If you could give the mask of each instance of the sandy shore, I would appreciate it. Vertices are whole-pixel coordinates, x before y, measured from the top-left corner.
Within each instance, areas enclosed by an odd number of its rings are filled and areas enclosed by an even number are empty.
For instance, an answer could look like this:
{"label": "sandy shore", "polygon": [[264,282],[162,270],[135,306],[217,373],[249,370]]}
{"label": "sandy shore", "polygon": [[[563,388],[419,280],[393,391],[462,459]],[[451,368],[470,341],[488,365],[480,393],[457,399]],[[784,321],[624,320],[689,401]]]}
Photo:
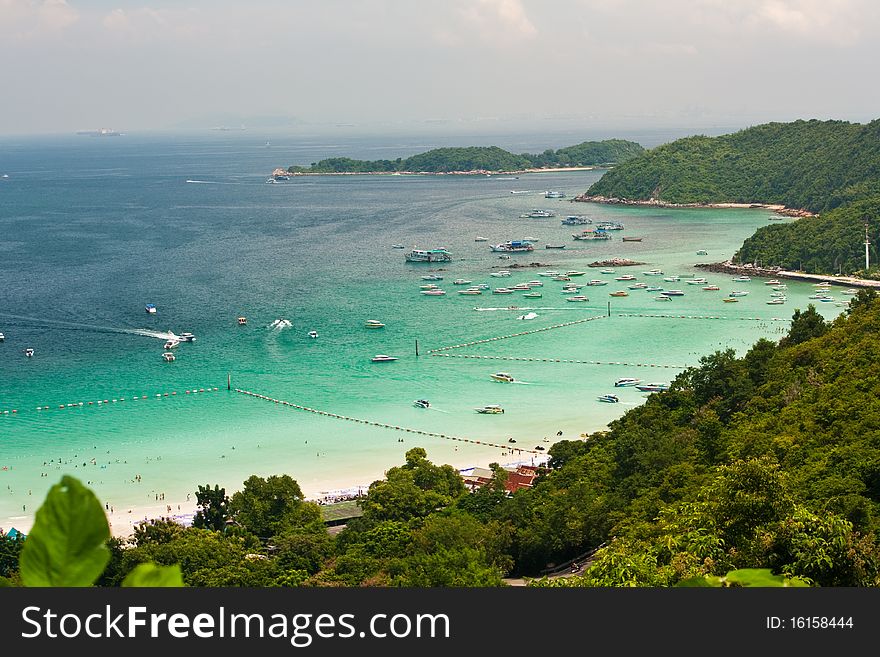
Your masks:
{"label": "sandy shore", "polygon": [[586,171],[604,168],[597,166],[582,166],[580,167],[569,167],[535,168],[509,171],[475,170],[441,172],[419,171],[407,171],[393,172],[385,171],[363,172],[291,172],[278,168],[273,171],[272,176],[282,175],[287,176],[347,176],[370,175],[440,175],[478,175],[482,176],[505,175],[516,175],[532,173],[557,172]]}
{"label": "sandy shore", "polygon": [[794,217],[804,217],[817,216],[817,214],[804,209],[789,208],[782,204],[763,203],[759,202],[749,203],[724,202],[718,203],[673,203],[665,202],[655,199],[647,199],[635,200],[584,194],[576,197],[572,201],[617,205],[640,206],[679,209],[683,208],[714,209],[763,209],[772,211],[780,215]]}

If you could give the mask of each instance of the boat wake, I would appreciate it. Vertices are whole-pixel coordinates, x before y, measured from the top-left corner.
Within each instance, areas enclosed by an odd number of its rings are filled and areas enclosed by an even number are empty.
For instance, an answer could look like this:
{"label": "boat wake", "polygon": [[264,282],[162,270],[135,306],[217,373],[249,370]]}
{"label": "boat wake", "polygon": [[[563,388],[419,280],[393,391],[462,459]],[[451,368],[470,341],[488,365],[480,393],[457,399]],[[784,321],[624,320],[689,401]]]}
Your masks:
{"label": "boat wake", "polygon": [[138,329],[96,325],[37,317],[24,316],[6,313],[0,313],[0,317],[8,317],[24,324],[31,324],[64,330],[137,335],[165,340],[179,338],[172,331],[162,332],[149,329]]}
{"label": "boat wake", "polygon": [[281,330],[285,328],[292,328],[292,323],[288,320],[279,318],[270,323],[267,328],[274,330]]}
{"label": "boat wake", "polygon": [[237,183],[216,181],[196,180],[192,179],[188,179],[184,182],[191,184],[207,184],[224,185],[239,184]]}

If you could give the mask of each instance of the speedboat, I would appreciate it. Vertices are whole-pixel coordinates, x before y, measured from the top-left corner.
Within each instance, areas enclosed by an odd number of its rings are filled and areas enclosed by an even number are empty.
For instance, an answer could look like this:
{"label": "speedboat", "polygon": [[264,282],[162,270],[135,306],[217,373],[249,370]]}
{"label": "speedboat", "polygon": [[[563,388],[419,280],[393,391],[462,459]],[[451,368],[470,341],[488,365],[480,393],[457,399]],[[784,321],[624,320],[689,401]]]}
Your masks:
{"label": "speedboat", "polygon": [[531,280],[533,281],[528,281],[527,284],[530,287],[543,287],[543,282],[538,280]]}
{"label": "speedboat", "polygon": [[586,272],[576,270],[566,271],[566,275],[572,277],[581,276],[585,275]]}
{"label": "speedboat", "polygon": [[430,403],[428,400],[422,399],[418,399],[413,402],[414,407],[424,408],[428,408],[430,407]]}
{"label": "speedboat", "polygon": [[524,293],[524,298],[541,298],[543,293],[539,292],[530,292],[525,294]]}
{"label": "speedboat", "polygon": [[668,390],[670,387],[670,385],[665,383],[651,383],[647,384],[637,384],[635,387],[639,390],[645,392],[656,392]]}
{"label": "speedboat", "polygon": [[625,378],[620,378],[615,381],[614,385],[617,387],[633,386],[643,381],[641,379],[628,377],[623,377]]}
{"label": "speedboat", "polygon": [[171,349],[178,347],[180,343],[180,341],[176,339],[168,339],[164,344],[164,349],[168,350]]}
{"label": "speedboat", "polygon": [[398,360],[398,358],[387,355],[382,354],[378,354],[371,358],[371,362],[390,362]]}
{"label": "speedboat", "polygon": [[766,302],[767,305],[780,305],[785,303],[786,299],[785,297],[776,297],[771,299]]}
{"label": "speedboat", "polygon": [[149,303],[145,305],[145,311],[148,313],[153,314],[157,312],[157,308],[156,308],[155,304]]}
{"label": "speedboat", "polygon": [[546,210],[538,209],[534,209],[529,212],[519,216],[522,218],[548,218],[556,216],[554,213]]}
{"label": "speedboat", "polygon": [[393,243],[392,248],[397,249],[401,249],[405,248],[404,245],[398,244],[394,244]]}
{"label": "speedboat", "polygon": [[661,294],[662,295],[655,297],[655,300],[665,302],[671,301],[672,297],[670,296],[665,296]]}
{"label": "speedboat", "polygon": [[531,290],[531,287],[526,283],[519,283],[514,285],[511,289],[513,289],[519,291],[527,291]]}
{"label": "speedboat", "polygon": [[624,297],[629,296],[627,292],[623,290],[619,290],[608,294],[611,296],[616,297]]}
{"label": "speedboat", "polygon": [[555,271],[546,271],[542,272],[538,272],[538,275],[544,277],[551,277],[560,276],[559,272]]}
{"label": "speedboat", "polygon": [[589,298],[585,296],[581,295],[573,295],[575,296],[568,297],[567,296],[566,301],[571,302],[588,302]]}
{"label": "speedboat", "polygon": [[487,414],[504,414],[504,409],[500,405],[496,405],[488,405],[475,409],[476,413]]}
{"label": "speedboat", "polygon": [[663,271],[659,269],[650,269],[652,270],[644,271],[642,273],[643,275],[656,276],[663,275]]}
{"label": "speedboat", "polygon": [[499,287],[501,288],[496,288],[493,290],[493,294],[513,294],[514,290],[510,288],[504,287]]}
{"label": "speedboat", "polygon": [[195,335],[190,332],[183,332],[178,336],[180,341],[189,342],[195,342]]}
{"label": "speedboat", "polygon": [[420,278],[423,280],[432,281],[436,281],[443,280],[443,276],[442,275],[432,274],[427,274],[429,275],[424,275]]}
{"label": "speedboat", "polygon": [[434,296],[442,296],[446,294],[444,290],[438,288],[434,288],[436,289],[421,290],[421,294],[425,295]]}
{"label": "speedboat", "polygon": [[649,286],[645,283],[641,282],[640,283],[636,283],[628,286],[628,289],[634,290],[637,289],[645,289]]}
{"label": "speedboat", "polygon": [[556,245],[546,244],[544,249],[565,249],[566,244],[565,246],[564,244],[560,245]]}
{"label": "speedboat", "polygon": [[701,277],[697,277],[687,281],[687,284],[694,285],[701,285],[708,284],[708,283],[707,279]]}
{"label": "speedboat", "polygon": [[175,360],[176,359],[175,355],[171,352],[164,352],[162,355],[165,361],[167,362],[171,362]]}
{"label": "speedboat", "polygon": [[611,403],[615,403],[619,402],[619,398],[615,395],[611,394],[606,394],[598,397],[598,401],[602,402]]}
{"label": "speedboat", "polygon": [[245,325],[247,324],[247,320],[246,317],[241,316],[237,318],[237,321],[239,325]]}
{"label": "speedboat", "polygon": [[680,276],[676,275],[670,275],[672,276],[665,277],[663,280],[667,282],[679,282],[680,280]]}
{"label": "speedboat", "polygon": [[729,297],[743,297],[749,294],[748,293],[747,291],[733,291],[729,293]]}
{"label": "speedboat", "polygon": [[515,380],[513,376],[508,373],[502,372],[498,372],[490,375],[493,380],[504,382],[514,382]]}
{"label": "speedboat", "polygon": [[728,298],[724,298],[723,301],[729,303],[734,302],[738,302],[738,299],[733,297],[726,297]]}
{"label": "speedboat", "polygon": [[750,282],[751,278],[747,276],[743,275],[737,277],[732,279],[735,282]]}
{"label": "speedboat", "polygon": [[568,275],[564,275],[553,276],[552,280],[557,281],[570,281],[571,279]]}
{"label": "speedboat", "polygon": [[[855,289],[851,289],[853,288],[842,291],[841,294],[848,295],[854,295],[858,293],[859,292]],[[2,337],[0,337],[1,340],[3,338]],[[2,334],[0,334],[0,336],[2,336]]]}
{"label": "speedboat", "polygon": [[624,274],[615,278],[615,280],[620,281],[636,280],[636,276],[628,274]]}
{"label": "speedboat", "polygon": [[705,250],[698,250],[696,253],[696,255],[708,255],[708,252]]}
{"label": "speedboat", "polygon": [[490,273],[490,276],[495,277],[509,277],[511,276],[511,272],[507,270],[498,270],[500,271]]}
{"label": "speedboat", "polygon": [[716,291],[720,290],[720,287],[716,285],[707,285],[701,288],[705,291]]}
{"label": "speedboat", "polygon": [[439,289],[439,286],[436,284],[426,284],[420,286],[420,289],[424,290]]}
{"label": "speedboat", "polygon": [[537,313],[533,312],[529,312],[529,313],[522,315],[518,316],[517,319],[522,320],[530,320],[534,319],[538,317]]}
{"label": "speedboat", "polygon": [[615,273],[615,270],[613,269],[608,268],[600,270],[600,273],[605,274],[611,274]]}
{"label": "speedboat", "polygon": [[4,341],[5,339],[4,333],[0,332],[0,341]]}
{"label": "speedboat", "polygon": [[25,351],[25,355],[28,357],[33,357],[35,352],[33,348],[26,348]]}
{"label": "speedboat", "polygon": [[669,297],[674,296],[682,296],[684,295],[683,291],[679,290],[668,290],[666,291],[660,292],[660,295]]}
{"label": "speedboat", "polygon": [[313,338],[318,338],[318,334],[317,331],[313,330],[312,330],[307,333],[308,337]]}
{"label": "speedboat", "polygon": [[470,288],[466,289],[457,291],[461,295],[481,295],[482,291],[478,288]]}
{"label": "speedboat", "polygon": [[385,327],[385,324],[378,320],[374,320],[373,319],[365,321],[365,328],[372,328],[376,329]]}
{"label": "speedboat", "polygon": [[488,238],[479,236],[477,237],[475,237],[474,241],[477,242],[484,242],[488,241]]}
{"label": "speedboat", "polygon": [[472,281],[464,279],[457,279],[452,283],[455,285],[469,285],[473,282]]}
{"label": "speedboat", "polygon": [[486,290],[490,289],[490,285],[486,283],[481,283],[473,286],[474,288],[482,290]]}
{"label": "speedboat", "polygon": [[778,280],[776,279],[772,279],[764,282],[765,285],[779,285],[782,283]]}

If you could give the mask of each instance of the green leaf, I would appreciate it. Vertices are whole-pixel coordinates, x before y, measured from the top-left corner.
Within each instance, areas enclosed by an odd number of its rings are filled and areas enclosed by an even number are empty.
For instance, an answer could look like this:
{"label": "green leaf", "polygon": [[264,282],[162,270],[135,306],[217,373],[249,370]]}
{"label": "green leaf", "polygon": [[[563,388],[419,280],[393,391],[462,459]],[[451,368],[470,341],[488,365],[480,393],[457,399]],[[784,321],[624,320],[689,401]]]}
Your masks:
{"label": "green leaf", "polygon": [[728,585],[735,585],[746,587],[803,587],[810,586],[805,582],[797,578],[787,578],[782,575],[772,575],[770,569],[740,569],[729,572],[724,579]]}
{"label": "green leaf", "polygon": [[678,587],[720,587],[721,583],[719,577],[701,576],[697,576],[691,578],[685,579],[678,582],[675,586]]}
{"label": "green leaf", "polygon": [[91,586],[101,574],[110,558],[110,553],[105,543],[110,537],[109,527],[101,504],[92,491],[81,484],[77,479],[65,475],[60,482],[51,488],[43,504],[36,514],[35,523],[24,544],[20,558],[20,572],[23,585],[31,587],[80,587]]}
{"label": "green leaf", "polygon": [[142,563],[132,570],[125,578],[122,583],[122,587],[183,587],[184,585],[180,566],[176,564],[171,566],[162,566],[152,563]]}

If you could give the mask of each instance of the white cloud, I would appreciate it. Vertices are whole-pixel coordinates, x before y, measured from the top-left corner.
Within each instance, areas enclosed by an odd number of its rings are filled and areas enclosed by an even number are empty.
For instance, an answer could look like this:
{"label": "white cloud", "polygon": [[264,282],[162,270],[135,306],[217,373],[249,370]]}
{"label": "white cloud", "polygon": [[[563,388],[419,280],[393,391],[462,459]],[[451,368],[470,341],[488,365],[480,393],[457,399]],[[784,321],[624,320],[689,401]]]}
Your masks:
{"label": "white cloud", "polygon": [[766,0],[759,3],[748,18],[751,23],[765,23],[772,27],[794,34],[840,45],[849,45],[859,40],[860,36],[859,24],[865,8],[864,3],[854,0]]}
{"label": "white cloud", "polygon": [[520,0],[471,0],[459,4],[457,13],[463,27],[474,34],[469,36],[470,39],[477,38],[480,42],[498,46],[513,45],[525,39],[534,39],[539,32],[530,19]]}
{"label": "white cloud", "polygon": [[40,37],[52,36],[74,24],[79,20],[79,13],[64,0],[0,0],[0,33],[16,40],[28,40]]}

